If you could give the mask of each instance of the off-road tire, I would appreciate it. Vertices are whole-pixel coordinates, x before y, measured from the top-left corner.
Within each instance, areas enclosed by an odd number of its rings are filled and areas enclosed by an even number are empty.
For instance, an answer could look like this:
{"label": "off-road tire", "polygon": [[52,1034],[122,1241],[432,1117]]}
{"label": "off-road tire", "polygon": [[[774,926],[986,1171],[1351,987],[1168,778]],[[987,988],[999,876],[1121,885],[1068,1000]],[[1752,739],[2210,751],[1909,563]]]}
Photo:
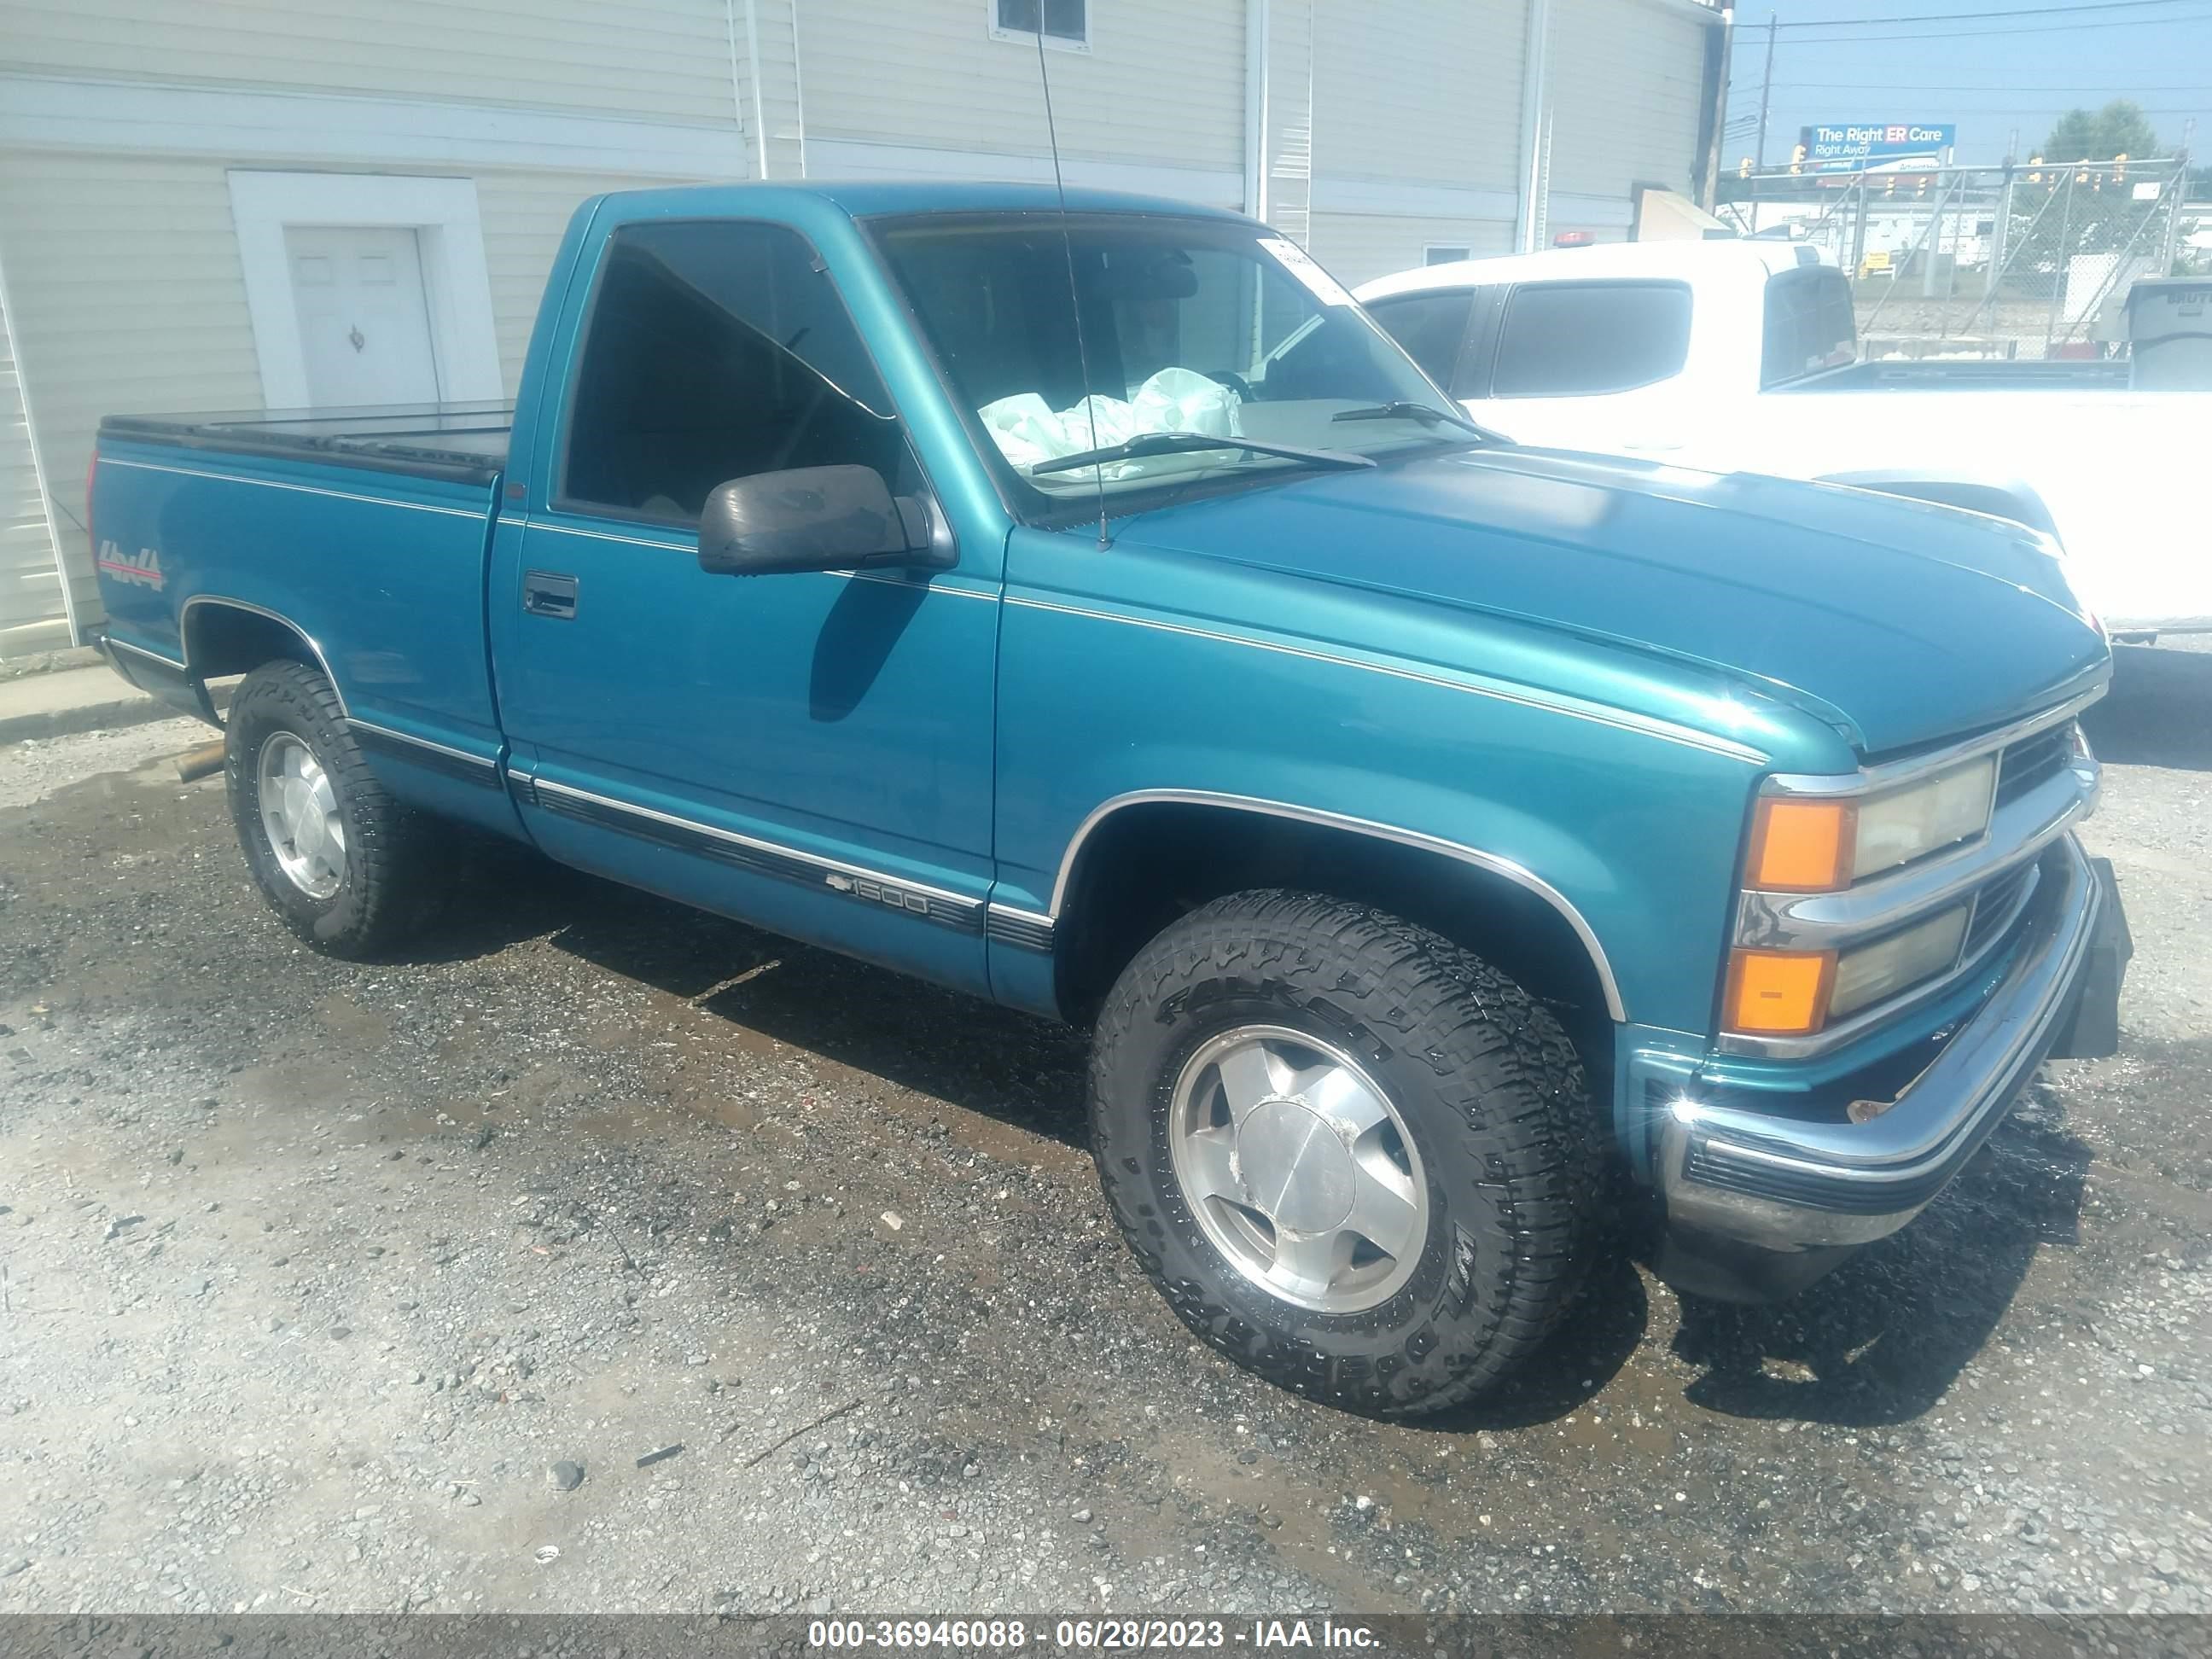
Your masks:
{"label": "off-road tire", "polygon": [[[1448,1408],[1490,1389],[1536,1349],[1573,1303],[1599,1243],[1603,1172],[1600,1126],[1574,1047],[1553,1016],[1493,966],[1437,934],[1370,907],[1308,893],[1263,890],[1228,896],[1181,918],[1144,948],[1119,977],[1099,1016],[1091,1071],[1092,1142],[1105,1195],[1130,1249],[1178,1316],[1200,1339],[1268,1381],[1327,1404],[1372,1416],[1408,1416]],[[1292,1027],[1352,1054],[1389,1095],[1416,1141],[1430,1195],[1429,1231],[1414,1273],[1389,1300],[1355,1314],[1329,1316],[1282,1301],[1238,1272],[1209,1241],[1191,1212],[1174,1172],[1167,1138],[1171,1097],[1184,1062],[1212,1035],[1248,1023]]]}
{"label": "off-road tire", "polygon": [[[323,674],[297,661],[281,659],[264,664],[245,678],[230,702],[226,725],[225,781],[231,813],[252,878],[288,929],[318,952],[356,961],[380,956],[420,929],[443,904],[450,890],[450,863],[432,846],[428,819],[396,802],[368,767],[347,724],[336,690]],[[262,823],[258,763],[264,744],[279,731],[291,732],[308,745],[329,779],[345,833],[345,872],[336,893],[325,899],[313,898],[284,875]]]}

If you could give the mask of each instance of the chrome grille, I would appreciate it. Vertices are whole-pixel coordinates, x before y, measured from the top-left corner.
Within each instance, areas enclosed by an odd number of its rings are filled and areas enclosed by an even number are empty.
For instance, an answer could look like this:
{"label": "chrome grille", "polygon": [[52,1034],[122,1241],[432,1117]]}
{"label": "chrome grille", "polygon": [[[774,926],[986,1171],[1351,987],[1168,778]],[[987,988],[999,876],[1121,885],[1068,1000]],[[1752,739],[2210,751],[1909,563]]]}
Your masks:
{"label": "chrome grille", "polygon": [[2075,722],[2068,720],[2014,743],[2002,752],[1995,802],[1999,808],[2028,793],[2064,768],[2073,754]]}
{"label": "chrome grille", "polygon": [[2036,866],[2032,861],[1999,877],[1980,890],[1960,959],[1969,962],[2000,933],[2018,912],[2020,905],[2036,875]]}

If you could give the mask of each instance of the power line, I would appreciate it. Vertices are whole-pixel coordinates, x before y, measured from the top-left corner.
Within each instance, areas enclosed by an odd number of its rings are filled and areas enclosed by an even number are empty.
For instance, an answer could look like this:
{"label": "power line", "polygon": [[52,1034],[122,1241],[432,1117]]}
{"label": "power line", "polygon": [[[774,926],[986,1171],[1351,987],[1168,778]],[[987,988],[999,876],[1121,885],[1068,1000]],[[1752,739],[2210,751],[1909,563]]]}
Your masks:
{"label": "power line", "polygon": [[1979,21],[1996,18],[2027,17],[2138,9],[2185,3],[2185,0],[2094,0],[2089,3],[2064,3],[2045,7],[1884,17],[1826,20],[1797,20],[1777,23],[1778,28],[1838,28],[1956,21]]}

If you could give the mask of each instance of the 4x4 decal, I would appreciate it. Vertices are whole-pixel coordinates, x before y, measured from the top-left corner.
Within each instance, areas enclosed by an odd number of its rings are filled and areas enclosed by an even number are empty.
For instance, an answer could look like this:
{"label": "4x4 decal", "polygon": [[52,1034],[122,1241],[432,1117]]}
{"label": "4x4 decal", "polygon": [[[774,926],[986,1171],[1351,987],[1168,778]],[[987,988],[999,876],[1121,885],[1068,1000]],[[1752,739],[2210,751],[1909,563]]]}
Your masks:
{"label": "4x4 decal", "polygon": [[157,549],[143,547],[136,555],[125,555],[112,540],[101,543],[97,559],[98,568],[121,582],[142,584],[155,591],[161,591],[167,584]]}

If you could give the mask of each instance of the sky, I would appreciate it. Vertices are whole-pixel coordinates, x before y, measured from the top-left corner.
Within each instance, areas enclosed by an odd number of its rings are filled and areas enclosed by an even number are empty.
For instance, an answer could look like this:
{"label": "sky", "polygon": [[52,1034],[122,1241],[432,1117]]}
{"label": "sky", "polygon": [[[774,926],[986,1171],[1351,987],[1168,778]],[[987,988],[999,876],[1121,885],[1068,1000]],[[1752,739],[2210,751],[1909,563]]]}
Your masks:
{"label": "sky", "polygon": [[1822,0],[1819,3],[1737,5],[1724,162],[1729,170],[1754,152],[1770,15],[1778,20],[1765,153],[1768,167],[1787,164],[1802,126],[1822,123],[1956,123],[1960,162],[2000,161],[2017,129],[2021,158],[2034,154],[2063,112],[2127,97],[2142,106],[2169,155],[2181,148],[2185,122],[2196,118],[2191,154],[2199,163],[2212,159],[2212,0]]}

